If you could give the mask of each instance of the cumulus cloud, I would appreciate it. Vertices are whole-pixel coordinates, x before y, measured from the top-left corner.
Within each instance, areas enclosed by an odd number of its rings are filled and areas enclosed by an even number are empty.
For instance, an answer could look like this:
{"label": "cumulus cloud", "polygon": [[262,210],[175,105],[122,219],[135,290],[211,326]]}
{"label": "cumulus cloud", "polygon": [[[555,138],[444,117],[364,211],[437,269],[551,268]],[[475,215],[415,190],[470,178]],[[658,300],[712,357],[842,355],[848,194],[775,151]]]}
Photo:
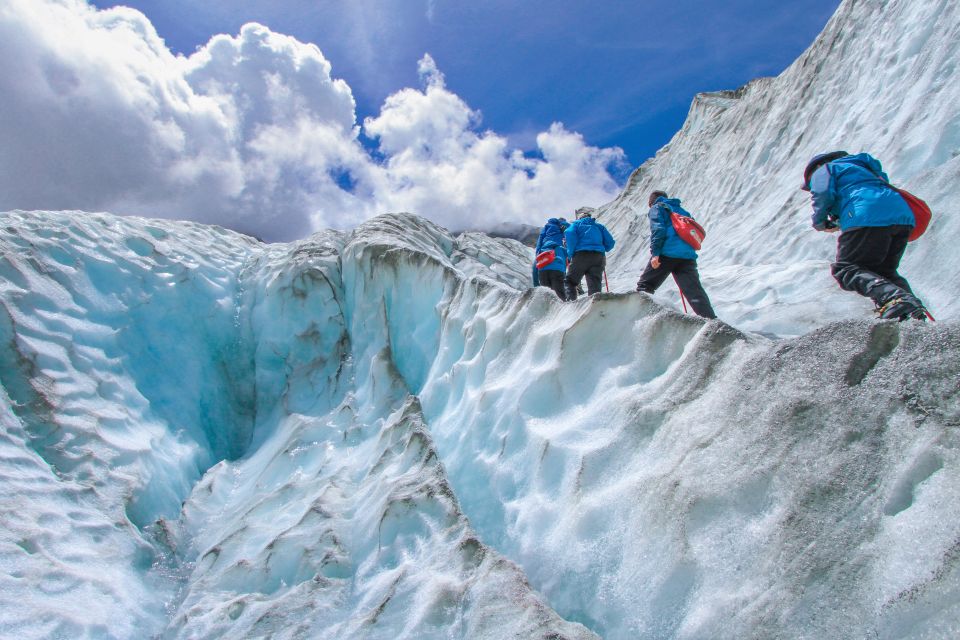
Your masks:
{"label": "cumulus cloud", "polygon": [[374,156],[362,144],[351,87],[332,76],[331,66],[318,48],[256,24],[245,25],[237,36],[218,35],[190,57],[173,56],[144,15],[125,7],[99,11],[80,0],[7,0],[0,9],[0,173],[0,209],[88,209],[216,223],[272,240],[293,240],[321,227],[349,227],[379,212],[412,211],[455,229],[490,226],[500,220],[540,223],[545,215],[569,211],[582,204],[600,204],[616,195],[617,186],[607,170],[624,159],[619,149],[596,149],[557,122],[537,137],[538,152],[532,157],[510,147],[508,139],[480,128],[482,117],[450,90],[432,58],[426,54],[419,62],[421,89],[406,88],[387,98],[378,115],[363,122],[363,133],[379,147]]}
{"label": "cumulus cloud", "polygon": [[485,221],[539,222],[547,214],[571,213],[580,204],[601,204],[616,195],[617,187],[607,170],[609,166],[624,161],[620,149],[600,149],[588,146],[580,135],[566,130],[558,122],[536,137],[540,157],[529,157],[510,147],[507,139],[490,131],[477,131],[480,116],[446,88],[444,79],[430,56],[424,56],[418,68],[425,85],[424,90],[405,89],[388,98],[378,117],[367,119],[364,124],[365,133],[376,138],[387,156],[377,193],[378,199],[393,210],[429,212],[453,228],[483,227]]}

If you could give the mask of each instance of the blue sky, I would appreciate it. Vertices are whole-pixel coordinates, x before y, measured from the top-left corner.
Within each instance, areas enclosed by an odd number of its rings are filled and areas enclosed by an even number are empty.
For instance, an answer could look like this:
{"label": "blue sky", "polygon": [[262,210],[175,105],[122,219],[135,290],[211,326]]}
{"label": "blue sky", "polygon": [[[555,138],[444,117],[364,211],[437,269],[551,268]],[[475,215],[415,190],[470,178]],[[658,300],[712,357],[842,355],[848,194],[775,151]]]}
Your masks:
{"label": "blue sky", "polygon": [[428,52],[445,75],[448,88],[482,113],[482,126],[496,131],[524,149],[534,148],[534,136],[556,120],[584,136],[590,145],[623,148],[630,166],[637,166],[663,146],[683,122],[692,97],[697,92],[736,88],[755,77],[779,74],[810,44],[839,5],[839,0],[670,0],[585,2],[581,0],[494,0],[483,2],[436,0],[328,1],[318,0],[131,0],[121,3],[97,0],[93,4],[104,7],[122,4],[144,12],[173,51],[189,55],[216,33],[236,34],[243,23],[254,21],[320,47],[333,66],[333,76],[345,79],[352,86],[360,118],[376,113],[385,98],[402,87],[417,86],[417,61]]}
{"label": "blue sky", "polygon": [[0,22],[0,209],[81,209],[218,224],[269,240],[290,241],[324,228],[349,228],[379,213],[403,211],[419,214],[452,230],[491,229],[505,221],[531,224],[615,199],[630,171],[656,152],[680,128],[696,92],[736,88],[756,77],[781,73],[816,38],[840,0],[733,0],[721,3],[688,0],[592,3],[563,0],[452,2],[445,0],[130,0],[122,6],[105,0],[4,0]]}

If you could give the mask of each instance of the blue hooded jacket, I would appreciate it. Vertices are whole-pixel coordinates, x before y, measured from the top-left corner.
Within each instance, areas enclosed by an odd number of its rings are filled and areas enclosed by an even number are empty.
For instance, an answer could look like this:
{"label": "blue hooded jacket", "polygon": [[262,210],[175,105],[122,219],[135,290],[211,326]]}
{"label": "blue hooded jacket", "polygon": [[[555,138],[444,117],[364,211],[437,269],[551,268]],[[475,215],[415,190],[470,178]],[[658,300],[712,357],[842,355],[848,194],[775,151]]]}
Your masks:
{"label": "blue hooded jacket", "polygon": [[548,250],[554,250],[556,254],[556,258],[548,265],[540,270],[554,270],[565,272],[566,268],[566,258],[567,254],[563,244],[564,237],[563,228],[566,224],[566,220],[555,218],[550,218],[540,233],[536,246],[535,255]]}
{"label": "blue hooded jacket", "polygon": [[661,256],[682,259],[696,260],[698,256],[696,250],[679,236],[673,227],[670,217],[671,211],[683,216],[692,217],[690,213],[682,208],[680,199],[668,198],[661,196],[654,203],[649,212],[651,232],[651,241],[650,248],[652,256]]}
{"label": "blue hooded jacket", "polygon": [[588,251],[609,252],[614,248],[615,242],[612,236],[605,226],[597,222],[591,217],[584,217],[572,223],[565,232],[567,252],[571,256],[581,251]]}
{"label": "blue hooded jacket", "polygon": [[812,222],[815,229],[823,230],[837,223],[842,230],[864,227],[879,227],[895,225],[915,226],[914,214],[905,201],[889,184],[879,161],[867,153],[848,155],[821,166],[811,175],[809,184],[813,209]]}

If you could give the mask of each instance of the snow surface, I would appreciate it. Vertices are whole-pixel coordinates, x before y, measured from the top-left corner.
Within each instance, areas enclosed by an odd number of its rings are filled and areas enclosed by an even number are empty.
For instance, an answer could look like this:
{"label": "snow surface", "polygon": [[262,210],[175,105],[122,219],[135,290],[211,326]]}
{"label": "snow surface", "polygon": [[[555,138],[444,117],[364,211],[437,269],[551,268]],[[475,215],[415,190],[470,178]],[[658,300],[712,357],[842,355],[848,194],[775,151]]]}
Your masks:
{"label": "snow surface", "polygon": [[[960,44],[956,2],[844,2],[820,39],[786,73],[734,92],[698,96],[685,127],[664,151],[635,174],[622,197],[597,212],[620,241],[610,261],[612,292],[562,304],[547,288],[527,289],[532,251],[513,241],[472,233],[455,236],[415,215],[381,215],[351,232],[324,232],[288,245],[267,245],[218,227],[75,212],[8,212],[0,221],[0,637],[37,638],[927,638],[960,638],[960,332],[956,320],[958,173],[954,69]],[[834,238],[809,231],[806,196],[795,189],[806,157],[827,147],[876,152],[892,175],[935,205],[934,226],[908,253],[904,269],[942,321],[935,324],[874,322],[859,296],[839,291],[826,271]],[[645,193],[654,186],[673,190],[708,226],[703,278],[725,323],[678,313],[670,290],[651,296],[629,293],[646,257]],[[746,210],[764,222],[736,225]]]}
{"label": "snow surface", "polygon": [[[328,232],[291,245],[267,245],[219,228],[81,213],[2,214],[2,408],[0,635],[22,637],[534,638],[951,637],[960,627],[959,519],[960,489],[960,333],[956,324],[834,323],[795,340],[772,340],[672,311],[642,294],[603,294],[565,305],[544,288],[519,290],[507,284],[529,265],[530,252],[514,241],[453,235],[413,215],[380,216],[350,233]],[[493,254],[506,261],[491,271],[482,261]]]}
{"label": "snow surface", "polygon": [[[927,234],[908,248],[901,270],[939,320],[960,318],[960,262],[952,239],[960,235],[960,83],[956,80],[960,54],[960,2],[938,0],[844,1],[815,43],[781,76],[756,80],[738,90],[697,95],[684,125],[669,143],[633,174],[621,197],[600,209],[596,218],[608,226],[619,244],[607,260],[611,288],[616,291],[632,291],[649,256],[648,193],[659,188],[678,198],[706,226],[707,236],[699,263],[705,287],[720,317],[738,328],[787,336],[801,335],[831,320],[870,317],[872,304],[865,298],[840,290],[828,272],[835,253],[836,236],[811,230],[809,195],[799,189],[805,164],[815,154],[838,149],[869,152],[880,159],[892,182],[924,198],[935,212]],[[658,299],[679,309],[682,303],[671,281],[656,294]]]}

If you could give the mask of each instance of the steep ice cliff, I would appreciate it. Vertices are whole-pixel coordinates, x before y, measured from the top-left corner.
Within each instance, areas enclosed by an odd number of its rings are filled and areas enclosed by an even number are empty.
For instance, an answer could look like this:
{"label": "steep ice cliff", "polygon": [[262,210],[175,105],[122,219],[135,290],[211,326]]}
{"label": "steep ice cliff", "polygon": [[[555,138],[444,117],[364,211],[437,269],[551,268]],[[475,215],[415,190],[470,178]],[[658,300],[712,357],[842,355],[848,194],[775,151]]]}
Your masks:
{"label": "steep ice cliff", "polygon": [[[840,290],[828,273],[837,238],[812,231],[808,194],[799,190],[804,166],[811,156],[829,150],[866,151],[880,159],[893,182],[927,199],[935,213],[929,232],[907,250],[902,269],[938,319],[956,319],[960,314],[960,265],[952,241],[960,232],[960,86],[956,76],[960,57],[960,3],[943,0],[846,0],[811,47],[779,77],[757,79],[738,90],[697,95],[685,123],[670,142],[632,175],[622,196],[600,210],[598,219],[608,225],[620,244],[608,261],[613,289],[632,290],[648,257],[647,195],[660,188],[675,196],[706,226],[708,236],[699,262],[706,288],[722,318],[739,328],[799,336],[829,320],[870,316],[870,301]],[[679,308],[677,290],[672,283],[656,295]]]}

